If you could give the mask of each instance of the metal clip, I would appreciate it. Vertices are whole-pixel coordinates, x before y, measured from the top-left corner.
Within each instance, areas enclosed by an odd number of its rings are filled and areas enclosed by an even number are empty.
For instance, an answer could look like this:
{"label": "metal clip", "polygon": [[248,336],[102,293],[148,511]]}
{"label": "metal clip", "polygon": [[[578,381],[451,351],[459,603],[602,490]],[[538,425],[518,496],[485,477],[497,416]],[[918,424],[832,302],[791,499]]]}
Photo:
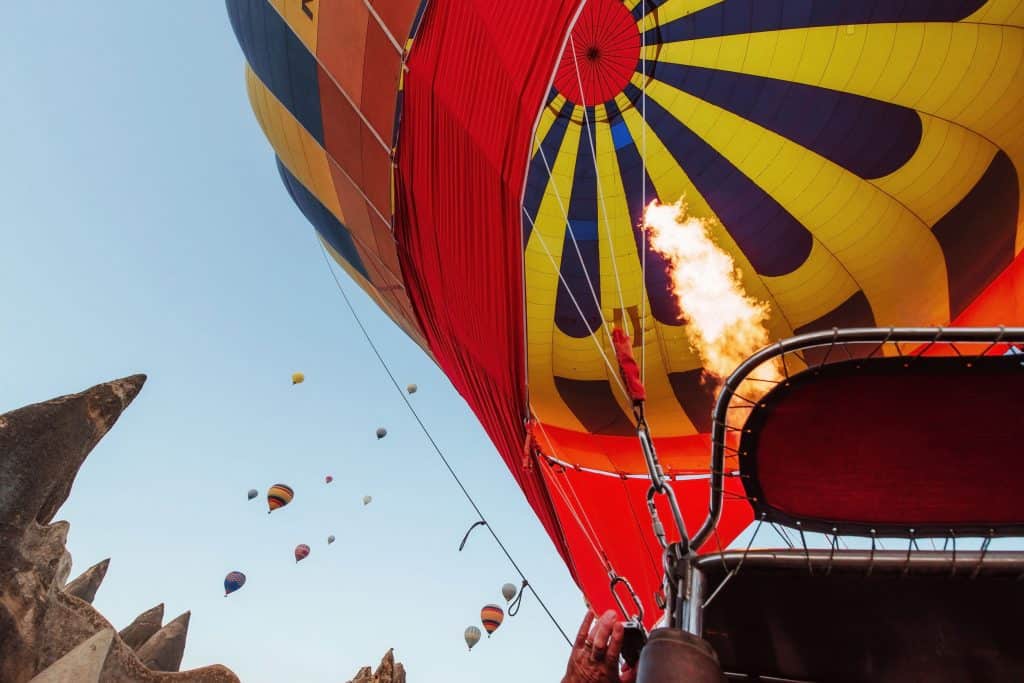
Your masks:
{"label": "metal clip", "polygon": [[[644,611],[643,606],[638,596],[628,580],[615,574],[610,574],[610,591],[620,611],[625,619],[642,623],[644,618]],[[637,610],[635,614],[630,614],[626,608],[616,589],[617,585],[624,585]]]}
{"label": "metal clip", "polygon": [[666,476],[658,459],[642,410],[641,405],[636,411],[638,422],[637,435],[641,445],[651,483],[647,496],[648,509],[651,517],[655,535],[663,549],[667,549],[669,544],[665,530],[658,514],[654,496],[661,495],[666,497],[676,530],[682,542],[687,543],[688,538],[684,521],[675,493]]}

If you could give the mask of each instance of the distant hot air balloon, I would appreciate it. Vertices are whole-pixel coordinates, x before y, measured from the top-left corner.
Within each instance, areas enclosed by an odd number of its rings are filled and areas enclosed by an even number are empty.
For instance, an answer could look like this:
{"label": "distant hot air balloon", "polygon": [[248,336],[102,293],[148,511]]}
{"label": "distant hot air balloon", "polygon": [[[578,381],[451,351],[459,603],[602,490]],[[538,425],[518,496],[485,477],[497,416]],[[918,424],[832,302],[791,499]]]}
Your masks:
{"label": "distant hot air balloon", "polygon": [[329,475],[326,475],[325,478],[325,483],[330,484],[332,481],[333,483],[333,476]]}
{"label": "distant hot air balloon", "polygon": [[502,586],[501,591],[504,598],[509,602],[515,598],[518,592],[517,587],[511,583],[507,583]]}
{"label": "distant hot air balloon", "polygon": [[309,556],[311,550],[309,546],[305,544],[300,544],[295,547],[294,553],[295,559],[297,563]]}
{"label": "distant hot air balloon", "polygon": [[366,495],[362,498],[363,505],[365,506],[372,502],[372,496]]}
{"label": "distant hot air balloon", "polygon": [[328,544],[332,544],[335,540],[335,536],[333,535],[329,535],[327,539],[327,542]]}
{"label": "distant hot air balloon", "polygon": [[304,374],[301,372],[294,372],[291,377],[293,386],[294,385],[300,384],[304,382],[305,378]]}
{"label": "distant hot air balloon", "polygon": [[489,637],[500,626],[503,621],[504,616],[504,612],[501,607],[493,604],[488,604],[483,607],[481,611],[481,621]]}
{"label": "distant hot air balloon", "polygon": [[387,435],[387,431],[385,428],[381,427],[376,430],[376,435],[378,440],[383,438]]}
{"label": "distant hot air balloon", "polygon": [[292,488],[284,484],[279,483],[272,486],[268,489],[267,498],[269,509],[267,514],[290,503],[294,497],[294,492]]}
{"label": "distant hot air balloon", "polygon": [[258,495],[258,491],[255,489],[250,489],[247,494],[247,499],[250,500],[255,499]]}
{"label": "distant hot air balloon", "polygon": [[470,651],[477,643],[478,643],[481,637],[481,630],[475,626],[468,626],[464,633],[464,637]]}
{"label": "distant hot air balloon", "polygon": [[417,392],[418,388],[416,384],[414,383],[409,383],[406,388],[408,394],[414,394]]}
{"label": "distant hot air balloon", "polygon": [[224,580],[225,597],[230,594],[240,589],[246,583],[246,577],[243,573],[236,571],[231,571],[226,576]]}

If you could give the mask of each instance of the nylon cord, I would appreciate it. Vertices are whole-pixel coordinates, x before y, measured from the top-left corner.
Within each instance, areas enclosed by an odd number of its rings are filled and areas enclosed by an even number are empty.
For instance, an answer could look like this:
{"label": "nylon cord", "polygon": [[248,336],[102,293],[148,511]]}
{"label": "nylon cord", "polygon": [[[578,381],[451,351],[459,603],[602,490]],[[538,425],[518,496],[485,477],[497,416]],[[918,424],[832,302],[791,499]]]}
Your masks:
{"label": "nylon cord", "polygon": [[349,311],[373,352],[401,398],[447,470],[503,553],[524,583],[535,597],[542,608],[568,645],[572,648],[572,641],[545,603],[532,584],[527,578],[485,516],[457,474],[411,403],[386,362],[360,318],[345,290],[337,276],[318,233],[314,230],[318,245],[331,276]]}

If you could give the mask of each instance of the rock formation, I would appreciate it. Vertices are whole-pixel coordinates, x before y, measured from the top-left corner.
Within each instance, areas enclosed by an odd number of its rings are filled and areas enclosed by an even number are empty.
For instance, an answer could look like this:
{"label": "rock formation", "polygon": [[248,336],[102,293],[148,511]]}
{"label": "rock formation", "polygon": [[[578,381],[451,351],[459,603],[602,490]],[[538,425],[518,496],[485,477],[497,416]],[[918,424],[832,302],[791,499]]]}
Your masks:
{"label": "rock formation", "polygon": [[396,663],[394,658],[393,649],[389,649],[383,658],[376,671],[371,673],[371,667],[363,667],[349,683],[406,683],[406,677],[404,668],[401,663]]}
{"label": "rock formation", "polygon": [[72,582],[68,583],[64,590],[69,595],[71,595],[91,604],[100,585],[105,577],[110,562],[109,557],[88,569]]}
{"label": "rock formation", "polygon": [[141,646],[161,628],[165,606],[162,603],[142,613],[118,634],[131,649],[137,650]]}
{"label": "rock formation", "polygon": [[87,456],[139,392],[146,378],[141,374],[97,386],[83,392],[28,406],[0,416],[0,566],[0,681],[7,683],[73,681],[77,683],[238,683],[238,678],[227,668],[217,665],[180,673],[165,673],[146,667],[144,660],[165,671],[177,671],[183,653],[188,619],[187,613],[161,629],[162,605],[141,615],[120,635],[90,603],[105,576],[107,561],[93,566],[65,588],[72,562],[65,546],[69,524],[51,521],[69,494],[78,471]]}
{"label": "rock formation", "polygon": [[141,662],[151,670],[171,672],[178,671],[183,657],[190,617],[190,612],[185,612],[162,628],[145,642],[143,646],[136,650]]}

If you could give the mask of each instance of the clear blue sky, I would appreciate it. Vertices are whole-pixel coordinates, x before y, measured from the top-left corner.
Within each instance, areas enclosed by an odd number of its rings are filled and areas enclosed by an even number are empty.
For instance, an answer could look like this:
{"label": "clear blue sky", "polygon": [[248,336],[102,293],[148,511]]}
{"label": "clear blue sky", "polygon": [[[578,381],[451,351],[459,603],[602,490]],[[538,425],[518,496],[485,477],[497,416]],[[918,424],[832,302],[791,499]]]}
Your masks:
{"label": "clear blue sky", "polygon": [[[181,0],[171,3],[90,3],[66,1],[5,3],[0,7],[3,157],[0,167],[0,293],[0,412],[139,371],[150,375],[143,393],[87,461],[59,518],[70,520],[74,574],[109,555],[113,562],[95,605],[119,628],[156,602],[167,602],[167,618],[193,610],[185,666],[226,663],[245,681],[342,682],[393,646],[415,682],[558,681],[568,650],[529,595],[521,613],[467,655],[461,632],[515,575],[486,533],[477,532],[461,554],[456,545],[474,517],[377,365],[336,292],[310,229],[279,183],[271,152],[250,113],[243,86],[242,58],[219,0]],[[344,282],[402,383],[417,382],[423,417],[528,574],[567,629],[574,629],[584,609],[581,596],[496,452],[446,378],[346,278]],[[298,492],[293,505],[268,517],[263,499],[246,503],[245,491],[279,481],[290,483]],[[248,574],[248,585],[227,600],[222,596],[222,577],[235,568]],[[313,546],[310,558],[296,566],[291,549],[301,541]],[[307,383],[293,389],[288,378],[295,369],[306,372]],[[373,430],[383,423],[391,435],[377,443]],[[362,495],[375,496],[364,510]]]}

